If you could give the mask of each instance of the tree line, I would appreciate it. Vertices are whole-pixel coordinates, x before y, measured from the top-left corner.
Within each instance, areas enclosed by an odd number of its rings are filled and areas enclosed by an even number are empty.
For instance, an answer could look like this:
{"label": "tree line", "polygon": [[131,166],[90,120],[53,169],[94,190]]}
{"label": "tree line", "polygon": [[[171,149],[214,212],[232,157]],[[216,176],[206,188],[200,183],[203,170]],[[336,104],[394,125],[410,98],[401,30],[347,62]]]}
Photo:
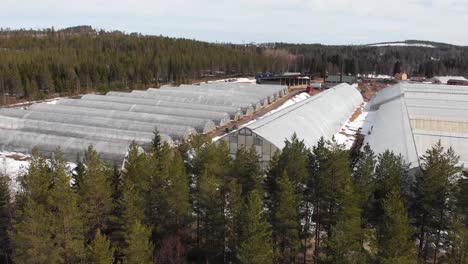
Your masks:
{"label": "tree line", "polygon": [[134,143],[122,168],[105,165],[91,146],[70,176],[66,163],[59,155],[50,161],[34,153],[27,171],[19,179],[19,191],[10,195],[7,177],[0,177],[0,258],[3,263],[256,263],[383,263],[468,263],[468,179],[462,176],[457,157],[452,149],[444,149],[439,142],[422,156],[420,170],[412,171],[402,157],[388,151],[376,156],[368,145],[353,156],[341,145],[333,141],[320,140],[312,149],[308,149],[301,140],[293,136],[271,161],[266,172],[262,170],[255,148],[240,148],[233,158],[224,142],[215,143],[198,136],[174,149],[162,142],[156,132],[150,152],[144,152]]}
{"label": "tree line", "polygon": [[328,46],[317,44],[298,44],[276,43],[264,45],[269,48],[280,49],[287,50],[290,54],[294,54],[296,58],[290,67],[299,71],[314,73],[321,73],[322,77],[328,74],[337,74],[341,73],[353,75],[360,74],[381,74],[394,76],[393,68],[396,63],[401,63],[401,71],[404,71],[411,76],[418,76],[427,77],[451,75],[462,76],[468,76],[468,47],[423,41],[406,41],[405,44],[424,44],[433,46],[433,48],[428,47],[402,46],[387,46],[377,47],[365,45],[333,46]]}
{"label": "tree line", "polygon": [[0,30],[0,92],[12,96],[36,99],[56,94],[78,94],[93,91],[105,92],[111,90],[133,89],[159,85],[167,82],[182,83],[206,76],[253,75],[258,72],[279,70],[280,61],[260,55],[255,47],[242,45],[209,43],[186,39],[181,39],[158,36],[146,36],[134,33],[128,34],[117,31],[108,32],[95,30],[90,27],[82,26],[57,31],[53,29],[35,30],[18,30],[4,29]]}

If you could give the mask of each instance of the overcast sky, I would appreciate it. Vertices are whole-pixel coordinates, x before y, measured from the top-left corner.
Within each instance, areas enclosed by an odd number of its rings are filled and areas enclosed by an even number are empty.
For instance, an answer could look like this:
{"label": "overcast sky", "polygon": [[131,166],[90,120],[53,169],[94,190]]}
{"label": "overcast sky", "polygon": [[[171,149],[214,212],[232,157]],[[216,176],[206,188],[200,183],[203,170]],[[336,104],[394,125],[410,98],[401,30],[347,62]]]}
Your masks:
{"label": "overcast sky", "polygon": [[461,45],[468,45],[468,0],[242,0],[83,0],[71,1],[67,0],[1,0],[0,27],[21,28],[40,28],[51,27],[60,28],[78,25],[87,25],[108,30],[121,30],[127,32],[139,32],[145,34],[181,37],[216,42],[250,43],[273,42],[340,44],[364,44],[388,41],[415,39],[438,41]]}

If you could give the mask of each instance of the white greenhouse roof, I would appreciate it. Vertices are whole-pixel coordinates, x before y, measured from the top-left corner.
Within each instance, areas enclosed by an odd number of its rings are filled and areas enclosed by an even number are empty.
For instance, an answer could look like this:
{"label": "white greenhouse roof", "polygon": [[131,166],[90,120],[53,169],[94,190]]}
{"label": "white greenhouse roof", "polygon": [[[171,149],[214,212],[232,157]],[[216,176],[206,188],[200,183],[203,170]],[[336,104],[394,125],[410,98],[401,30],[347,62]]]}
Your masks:
{"label": "white greenhouse roof", "polygon": [[371,134],[366,137],[366,142],[370,144],[376,153],[381,153],[388,149],[396,153],[402,154],[412,167],[419,166],[419,158],[432,146],[440,140],[445,148],[452,147],[460,159],[461,164],[468,166],[468,86],[458,86],[402,83],[381,91],[373,97],[369,105],[371,110],[376,112],[376,119]]}
{"label": "white greenhouse roof", "polygon": [[331,139],[340,129],[353,113],[363,102],[363,98],[357,89],[347,84],[340,84],[321,93],[272,114],[246,126],[250,130],[267,140],[280,149],[284,147],[284,143],[286,139],[290,139],[295,132],[299,139],[303,140],[307,147],[313,147],[322,136],[326,139]]}

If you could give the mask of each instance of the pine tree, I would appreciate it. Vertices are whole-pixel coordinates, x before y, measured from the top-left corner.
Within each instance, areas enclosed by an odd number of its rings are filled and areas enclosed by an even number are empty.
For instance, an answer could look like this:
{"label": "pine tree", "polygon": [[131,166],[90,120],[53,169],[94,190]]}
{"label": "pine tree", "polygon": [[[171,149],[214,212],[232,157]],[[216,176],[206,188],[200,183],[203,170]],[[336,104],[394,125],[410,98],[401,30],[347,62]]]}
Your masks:
{"label": "pine tree", "polygon": [[382,220],[384,213],[382,206],[382,202],[391,191],[397,187],[399,188],[403,197],[404,192],[410,192],[406,182],[408,179],[408,166],[401,155],[397,156],[393,152],[385,151],[384,153],[380,154],[377,159],[377,164],[375,172],[375,185],[373,204],[371,205],[371,209],[367,217],[368,222],[374,225],[378,225]]}
{"label": "pine tree", "polygon": [[189,199],[189,178],[186,172],[184,162],[181,155],[178,151],[174,151],[173,156],[170,162],[169,174],[170,176],[167,183],[167,189],[165,194],[168,210],[164,229],[173,233],[183,230],[189,222],[191,209]]}
{"label": "pine tree", "polygon": [[298,212],[297,211],[299,201],[297,196],[294,191],[294,187],[285,171],[278,179],[277,185],[278,187],[278,202],[276,206],[275,211],[273,226],[274,231],[273,235],[279,263],[288,263],[293,262],[298,252],[298,249],[300,245],[299,234]]}
{"label": "pine tree", "polygon": [[447,253],[447,255],[444,263],[459,264],[463,264],[468,263],[468,229],[461,216],[461,215],[457,214],[451,226],[449,234],[449,239],[451,243],[450,249]]}
{"label": "pine tree", "polygon": [[85,223],[87,237],[88,241],[95,234],[97,229],[102,230],[108,229],[107,228],[112,207],[112,192],[108,176],[109,172],[107,168],[99,158],[98,154],[90,145],[88,149],[85,153],[84,165],[86,169],[81,177],[79,185],[80,206],[86,222]]}
{"label": "pine tree", "polygon": [[351,178],[351,174],[345,180],[343,194],[338,204],[340,209],[336,216],[336,224],[333,225],[331,233],[332,235],[327,243],[328,247],[328,258],[332,260],[332,263],[360,263],[364,262],[364,257],[361,250],[361,242],[363,235],[363,231],[361,227],[361,219],[360,198],[355,190]]}
{"label": "pine tree", "polygon": [[262,202],[260,196],[256,191],[252,191],[248,196],[247,202],[242,213],[242,223],[239,238],[239,243],[237,257],[240,263],[260,264],[273,262],[273,255],[271,239],[271,233],[262,212]]}
{"label": "pine tree", "polygon": [[88,245],[87,252],[87,263],[94,264],[114,264],[114,250],[111,245],[110,241],[107,239],[105,235],[101,234],[100,230],[97,229],[95,234],[94,239],[90,245]]}
{"label": "pine tree", "polygon": [[[421,159],[421,172],[416,175],[416,180],[414,184],[415,200],[413,211],[418,231],[419,246],[418,251],[418,256],[425,260],[429,258],[429,249],[434,245],[432,257],[432,261],[436,263],[442,241],[446,240],[446,234],[453,220],[452,216],[456,211],[455,205],[456,197],[456,181],[460,174],[461,169],[457,165],[459,159],[450,147],[446,152],[439,141],[435,146],[425,152],[427,153]],[[445,243],[442,247],[448,247]]]}
{"label": "pine tree", "polygon": [[126,236],[126,242],[127,246],[124,252],[125,255],[123,263],[132,264],[146,264],[153,263],[153,246],[150,241],[151,233],[151,229],[143,225],[139,221],[134,221],[128,228]]}
{"label": "pine tree", "polygon": [[70,179],[66,173],[66,165],[58,152],[57,158],[48,163],[35,152],[27,173],[19,180],[24,191],[18,195],[18,214],[14,222],[11,235],[14,252],[14,263],[29,263],[32,259],[37,263],[77,263],[84,257],[83,226],[77,204],[77,196],[70,186]]}
{"label": "pine tree", "polygon": [[8,231],[11,225],[11,203],[9,187],[9,181],[8,177],[4,175],[0,175],[0,263],[11,263],[11,254],[10,239],[8,233]]}
{"label": "pine tree", "polygon": [[71,188],[70,183],[70,179],[66,171],[66,162],[61,158],[61,154],[59,152],[56,159],[52,160],[52,180],[53,188],[49,189],[51,201],[50,199],[49,209],[53,216],[52,229],[52,237],[54,237],[54,241],[58,246],[57,250],[62,258],[64,263],[75,263],[81,260],[84,256],[84,245],[83,228],[84,230],[82,219],[78,205],[78,198],[76,194]]}
{"label": "pine tree", "polygon": [[416,263],[415,258],[415,246],[411,239],[411,229],[408,222],[407,211],[403,203],[398,187],[390,191],[384,200],[382,205],[384,212],[383,222],[380,225],[378,229],[378,262],[384,264],[398,263],[405,264]]}
{"label": "pine tree", "polygon": [[395,76],[397,74],[402,72],[401,69],[401,63],[399,60],[397,61],[396,62],[393,69],[393,75]]}
{"label": "pine tree", "polygon": [[244,147],[239,148],[236,153],[235,159],[233,160],[232,167],[232,177],[237,179],[242,186],[242,192],[244,197],[247,197],[247,194],[254,190],[261,192],[262,174],[262,170],[259,161],[260,160],[253,146],[248,149]]}
{"label": "pine tree", "polygon": [[41,158],[35,150],[34,154],[30,162],[27,173],[19,177],[19,181],[23,191],[17,195],[17,209],[12,228],[10,232],[14,263],[29,263],[32,259],[36,264],[49,263],[59,263],[60,256],[58,250],[56,250],[55,243],[51,238],[52,229],[51,224],[53,219],[50,211],[47,210],[47,203],[50,198],[48,191],[51,179],[48,166],[45,159]]}

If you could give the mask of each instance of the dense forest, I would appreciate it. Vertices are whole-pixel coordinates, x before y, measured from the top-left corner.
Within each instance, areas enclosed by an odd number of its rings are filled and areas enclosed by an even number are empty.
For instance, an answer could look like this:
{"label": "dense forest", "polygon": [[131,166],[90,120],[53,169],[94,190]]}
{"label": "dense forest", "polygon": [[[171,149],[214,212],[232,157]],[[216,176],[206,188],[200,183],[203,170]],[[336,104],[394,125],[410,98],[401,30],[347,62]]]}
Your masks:
{"label": "dense forest", "polygon": [[377,155],[367,145],[355,156],[334,141],[320,141],[310,150],[295,136],[286,141],[284,149],[275,155],[265,173],[261,168],[255,150],[240,148],[232,158],[225,143],[217,144],[198,136],[174,149],[162,143],[156,132],[151,151],[145,154],[134,144],[130,149],[128,157],[122,169],[105,165],[91,146],[70,177],[65,162],[58,156],[50,161],[34,154],[27,172],[19,178],[20,187],[17,193],[9,194],[7,176],[0,177],[0,258],[3,263],[246,263],[254,264],[277,263],[304,263],[304,256],[316,263],[386,263],[468,263],[468,179],[461,176],[457,154],[436,144],[422,156],[420,170],[414,174],[401,156],[388,152]]}
{"label": "dense forest", "polygon": [[39,31],[29,30],[0,30],[0,90],[12,96],[34,98],[50,94],[77,94],[89,91],[104,91],[153,86],[160,83],[173,82],[179,83],[206,76],[254,75],[256,73],[270,70],[279,71],[282,64],[272,58],[262,56],[256,47],[225,44],[216,44],[184,39],[179,39],[157,36],[145,36],[138,34],[127,34],[116,31],[112,32],[98,31],[86,26],[56,31],[49,29]]}
{"label": "dense forest", "polygon": [[117,31],[96,30],[88,26],[80,26],[66,29],[22,30],[0,29],[0,93],[17,98],[37,99],[58,95],[71,95],[95,91],[102,92],[113,90],[135,89],[156,86],[162,83],[186,83],[208,77],[253,76],[257,73],[282,73],[288,71],[301,72],[324,76],[328,74],[336,74],[342,71],[346,74],[392,74],[396,63],[411,76],[456,75],[468,75],[468,48],[439,43],[422,42],[436,47],[373,47],[368,45],[354,46],[329,46],[314,44],[286,44],[282,43],[237,45],[225,43],[210,43],[186,39],[181,39],[158,36],[148,36],[135,33],[129,34]]}
{"label": "dense forest", "polygon": [[336,74],[342,71],[346,74],[356,75],[357,74],[375,74],[394,75],[394,65],[398,62],[401,66],[401,70],[406,72],[411,76],[433,77],[435,75],[447,75],[468,76],[468,47],[457,46],[441,43],[422,41],[406,41],[399,43],[403,45],[417,45],[415,46],[380,46],[366,45],[344,46],[328,46],[317,44],[287,44],[283,43],[265,44],[265,47],[280,49],[285,49],[290,53],[295,55],[295,60],[293,68],[299,71],[315,73],[320,72],[323,76],[327,73]]}

